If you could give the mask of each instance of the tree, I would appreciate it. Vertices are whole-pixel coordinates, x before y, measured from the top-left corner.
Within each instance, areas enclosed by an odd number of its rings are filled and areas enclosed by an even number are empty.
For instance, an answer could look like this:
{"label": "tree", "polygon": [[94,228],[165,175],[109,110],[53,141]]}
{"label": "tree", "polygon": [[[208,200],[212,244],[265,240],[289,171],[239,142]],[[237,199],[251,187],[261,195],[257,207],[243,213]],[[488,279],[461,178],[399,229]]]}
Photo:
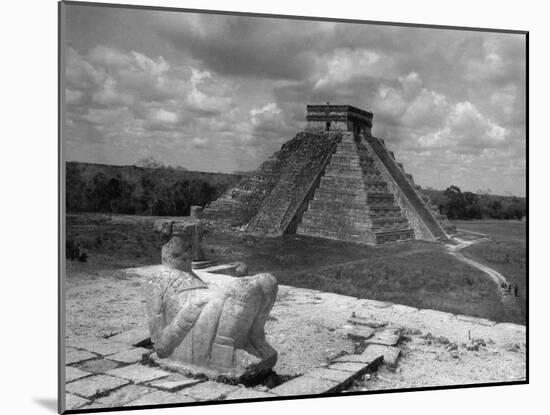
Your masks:
{"label": "tree", "polygon": [[121,184],[119,180],[115,178],[111,178],[107,183],[105,187],[105,195],[108,201],[109,205],[109,209],[110,217],[114,212],[114,208],[116,204],[122,196],[122,188]]}
{"label": "tree", "polygon": [[444,196],[448,198],[448,202],[444,208],[445,212],[444,213],[451,219],[457,219],[464,218],[466,213],[466,206],[463,195],[459,187],[452,185],[444,191]]}
{"label": "tree", "polygon": [[465,192],[462,194],[463,198],[465,207],[465,218],[472,219],[481,219],[481,211],[479,203],[479,196],[471,192]]}

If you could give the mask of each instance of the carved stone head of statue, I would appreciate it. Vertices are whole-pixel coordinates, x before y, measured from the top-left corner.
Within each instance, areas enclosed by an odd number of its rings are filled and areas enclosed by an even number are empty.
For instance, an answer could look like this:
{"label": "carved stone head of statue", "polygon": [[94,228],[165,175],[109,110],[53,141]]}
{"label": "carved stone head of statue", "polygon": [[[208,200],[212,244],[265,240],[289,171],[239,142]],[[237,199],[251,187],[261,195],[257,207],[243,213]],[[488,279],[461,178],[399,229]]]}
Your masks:
{"label": "carved stone head of statue", "polygon": [[[171,268],[186,272],[191,272],[191,265],[193,257],[193,246],[190,235],[180,234],[171,237],[170,241],[163,245],[161,255],[162,264],[170,268]],[[193,231],[193,227],[189,227],[184,230],[185,233],[190,233]]]}

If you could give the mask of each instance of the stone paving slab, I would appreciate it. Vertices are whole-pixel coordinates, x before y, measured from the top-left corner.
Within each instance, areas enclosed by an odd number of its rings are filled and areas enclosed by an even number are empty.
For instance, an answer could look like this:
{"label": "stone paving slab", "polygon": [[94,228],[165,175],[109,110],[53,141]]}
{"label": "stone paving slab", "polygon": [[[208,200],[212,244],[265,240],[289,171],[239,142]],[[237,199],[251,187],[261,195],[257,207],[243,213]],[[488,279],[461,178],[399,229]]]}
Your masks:
{"label": "stone paving slab", "polygon": [[88,376],[92,375],[91,373],[87,372],[84,371],[74,367],[66,366],[65,369],[65,382],[69,382]]}
{"label": "stone paving slab", "polygon": [[344,355],[337,358],[332,361],[335,363],[343,363],[347,362],[358,363],[370,364],[372,361],[369,356],[362,354],[353,354],[349,355]]}
{"label": "stone paving slab", "polygon": [[368,364],[356,362],[337,362],[329,365],[328,369],[350,372],[360,375],[364,373],[368,370],[370,362]]}
{"label": "stone paving slab", "polygon": [[373,337],[366,341],[367,344],[379,344],[389,346],[395,346],[400,339],[400,335],[396,334],[394,330],[385,330],[378,333]]}
{"label": "stone paving slab", "polygon": [[135,383],[142,383],[168,376],[170,375],[170,373],[162,370],[138,364],[127,366],[111,370],[105,373],[108,375],[114,376],[125,379],[129,380]]}
{"label": "stone paving slab", "polygon": [[320,394],[329,393],[337,389],[339,383],[334,381],[320,378],[314,378],[306,376],[300,376],[300,377],[293,379],[278,386],[270,390],[271,393],[281,396],[304,395]]}
{"label": "stone paving slab", "polygon": [[389,366],[395,366],[399,357],[401,350],[397,347],[395,347],[377,344],[373,344],[368,346],[364,353],[367,358],[372,358],[375,356],[383,356],[383,362]]}
{"label": "stone paving slab", "polygon": [[255,399],[268,398],[278,396],[271,393],[265,392],[243,387],[241,387],[227,395],[226,400],[243,399]]}
{"label": "stone paving slab", "polygon": [[66,392],[78,395],[82,397],[91,398],[99,394],[105,393],[130,383],[128,380],[123,379],[110,376],[100,375],[97,375],[85,378],[66,384]]}
{"label": "stone paving slab", "polygon": [[353,379],[358,377],[360,375],[358,373],[341,370],[334,369],[330,368],[317,368],[305,374],[304,376],[309,377],[315,378],[324,379],[336,382],[340,385],[344,385],[350,383]]}
{"label": "stone paving slab", "polygon": [[86,371],[96,373],[105,373],[109,371],[118,367],[120,365],[116,362],[100,358],[96,359],[90,360],[80,363],[78,367]]}
{"label": "stone paving slab", "polygon": [[91,353],[87,351],[73,349],[67,347],[65,355],[65,364],[72,364],[77,363],[96,358],[99,357],[95,354]]}
{"label": "stone paving slab", "polygon": [[[380,351],[379,347],[373,347],[377,345],[369,345],[365,350],[362,355],[365,359],[371,362],[370,365],[369,370],[375,370],[383,361],[384,355],[383,351]],[[381,347],[387,347],[386,345]]]}
{"label": "stone paving slab", "polygon": [[107,359],[123,363],[136,363],[141,361],[143,354],[151,353],[151,350],[139,347],[120,352],[113,355],[109,355]]}
{"label": "stone paving slab", "polygon": [[217,400],[225,398],[230,393],[236,390],[237,386],[230,385],[216,382],[212,381],[206,381],[185,389],[185,394],[191,396],[191,397],[201,401],[210,400]]}
{"label": "stone paving slab", "polygon": [[130,330],[123,332],[109,338],[108,340],[116,342],[123,343],[131,345],[136,345],[150,338],[149,328],[145,325],[143,326],[139,326]]}
{"label": "stone paving slab", "polygon": [[104,356],[112,355],[128,350],[132,348],[132,346],[128,344],[111,341],[99,340],[101,341],[89,342],[83,342],[75,343],[75,347],[76,347]]}
{"label": "stone paving slab", "polygon": [[80,407],[79,409],[85,410],[89,410],[93,409],[97,410],[98,409],[103,409],[107,407],[103,404],[97,402],[93,402]]}
{"label": "stone paving slab", "polygon": [[129,403],[125,406],[157,405],[164,404],[186,403],[195,402],[197,400],[185,394],[179,393],[172,393],[164,391],[155,391]]}
{"label": "stone paving slab", "polygon": [[372,328],[367,326],[358,326],[346,325],[342,328],[344,333],[351,337],[355,337],[364,339],[368,339],[372,337],[375,333],[375,329]]}
{"label": "stone paving slab", "polygon": [[386,326],[388,323],[384,321],[383,322],[374,320],[371,318],[366,317],[357,315],[358,316],[348,318],[348,323],[350,323],[356,326],[365,326],[374,329],[380,328]]}
{"label": "stone paving slab", "polygon": [[93,403],[97,403],[105,407],[110,407],[123,406],[144,396],[150,393],[155,391],[154,389],[139,385],[130,384],[112,392],[108,395],[104,397],[98,399]]}
{"label": "stone paving slab", "polygon": [[174,392],[182,389],[188,387],[195,385],[204,381],[204,379],[198,379],[187,377],[183,375],[179,374],[173,374],[168,377],[159,379],[148,383],[150,386],[170,392]]}
{"label": "stone paving slab", "polygon": [[90,401],[81,397],[68,393],[65,396],[65,409],[69,410],[71,409],[75,409],[79,408],[88,403],[90,403]]}

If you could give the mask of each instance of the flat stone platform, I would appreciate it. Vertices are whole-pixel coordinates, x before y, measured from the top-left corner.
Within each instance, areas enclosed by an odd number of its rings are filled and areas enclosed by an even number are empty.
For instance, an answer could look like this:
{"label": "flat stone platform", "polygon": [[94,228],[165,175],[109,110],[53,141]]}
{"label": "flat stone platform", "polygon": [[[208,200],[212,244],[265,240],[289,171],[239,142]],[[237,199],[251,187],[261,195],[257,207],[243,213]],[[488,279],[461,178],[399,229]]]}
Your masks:
{"label": "flat stone platform", "polygon": [[[270,389],[265,386],[247,387],[191,378],[150,365],[147,357],[152,351],[147,344],[148,330],[138,324],[106,338],[89,337],[69,330],[66,345],[66,409],[85,409],[223,400],[267,399],[298,394],[310,395],[360,390],[498,382],[524,379],[526,371],[525,358],[526,331],[524,326],[453,314],[293,287],[280,284],[278,297],[266,326],[267,339],[279,352],[279,359],[274,370],[288,381]],[[104,302],[95,306],[94,312],[103,312],[110,308],[121,314],[119,289],[132,289],[123,301],[134,301],[136,323],[145,321],[145,310],[140,298],[140,283],[159,269],[158,265],[117,271],[119,280],[95,278],[93,284],[76,284],[69,288],[69,305],[91,294]],[[194,271],[200,278],[211,284],[225,284],[234,277],[223,274],[236,264],[227,264]],[[383,362],[381,379],[368,381]],[[82,313],[93,312],[79,304]],[[109,284],[103,293],[97,287],[104,285]]]}

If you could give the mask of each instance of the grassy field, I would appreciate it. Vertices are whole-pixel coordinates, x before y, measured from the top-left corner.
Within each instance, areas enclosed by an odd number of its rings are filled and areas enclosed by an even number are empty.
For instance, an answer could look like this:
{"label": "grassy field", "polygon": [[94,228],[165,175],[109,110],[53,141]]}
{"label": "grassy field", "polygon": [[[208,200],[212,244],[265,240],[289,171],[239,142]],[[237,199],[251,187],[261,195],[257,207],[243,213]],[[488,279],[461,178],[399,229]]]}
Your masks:
{"label": "grassy field", "polygon": [[[417,241],[403,244],[380,247],[369,247],[334,241],[289,235],[282,238],[261,238],[213,228],[203,241],[208,257],[222,263],[240,260],[247,263],[251,273],[270,272],[276,275],[280,283],[359,297],[395,302],[421,308],[429,308],[511,322],[524,323],[524,314],[504,304],[496,286],[482,273],[448,255],[442,245]],[[67,216],[67,238],[79,242],[89,255],[87,263],[71,262],[67,266],[69,279],[92,274],[95,270],[131,267],[160,263],[161,236],[152,232],[152,222],[158,218],[115,215],[110,220],[107,215],[93,214],[80,214]],[[513,240],[512,229],[499,228],[501,233],[495,233],[495,242],[499,250],[492,255],[506,255],[508,249],[509,258],[521,259]],[[484,232],[472,222],[467,222],[473,231]],[[521,268],[517,267],[515,274],[518,280],[522,279]],[[470,253],[480,259],[483,251]],[[494,266],[508,277],[507,272]]]}
{"label": "grassy field", "polygon": [[504,311],[506,318],[513,314],[518,321],[525,321],[526,305],[526,285],[527,281],[526,262],[527,255],[526,248],[526,222],[514,221],[486,220],[478,220],[476,221],[455,221],[457,228],[486,234],[492,239],[488,242],[471,246],[462,251],[465,255],[498,271],[512,284],[517,284],[519,288],[518,298],[508,303]]}

